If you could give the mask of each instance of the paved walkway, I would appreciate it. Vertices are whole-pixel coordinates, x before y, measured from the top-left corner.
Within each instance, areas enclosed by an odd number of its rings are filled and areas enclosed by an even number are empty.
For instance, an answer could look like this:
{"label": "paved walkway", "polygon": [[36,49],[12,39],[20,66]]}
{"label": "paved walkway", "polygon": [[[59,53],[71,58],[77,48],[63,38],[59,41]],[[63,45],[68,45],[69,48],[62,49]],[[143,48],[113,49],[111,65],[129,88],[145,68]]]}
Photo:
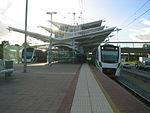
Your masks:
{"label": "paved walkway", "polygon": [[75,93],[71,110],[71,113],[114,113],[111,107],[107,101],[102,91],[94,78],[94,77],[90,69],[88,64],[83,64],[81,69],[78,81],[77,86]]}
{"label": "paved walkway", "polygon": [[23,66],[24,65],[20,64],[18,65],[14,65],[15,70],[16,70],[13,74],[13,76],[7,78],[7,80],[4,79],[4,75],[0,75],[0,113],[56,113],[60,106],[63,100],[64,96],[65,96],[70,85],[73,79],[76,75],[77,70],[80,68],[80,64],[55,64],[50,67],[48,65],[42,64],[32,65],[28,65],[27,71],[29,71],[27,73],[23,73]]}

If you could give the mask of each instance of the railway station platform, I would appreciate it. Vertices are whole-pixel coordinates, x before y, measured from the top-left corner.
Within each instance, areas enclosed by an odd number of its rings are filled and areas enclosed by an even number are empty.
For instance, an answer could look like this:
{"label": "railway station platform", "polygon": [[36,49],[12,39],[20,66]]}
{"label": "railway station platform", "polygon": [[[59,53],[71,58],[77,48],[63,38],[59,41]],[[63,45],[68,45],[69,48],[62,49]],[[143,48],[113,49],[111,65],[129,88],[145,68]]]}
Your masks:
{"label": "railway station platform", "polygon": [[80,72],[76,89],[70,113],[114,113],[111,107],[107,101],[107,100],[99,86],[94,78],[94,77],[92,73],[88,64],[83,64],[81,68]]}
{"label": "railway station platform", "polygon": [[44,64],[29,64],[27,69],[27,73],[23,73],[23,64],[14,65],[15,71],[12,76],[8,77],[5,81],[4,76],[0,75],[0,113],[149,113],[150,109],[139,101],[120,86],[102,73],[93,66],[89,66],[88,64],[55,64],[51,66]]}

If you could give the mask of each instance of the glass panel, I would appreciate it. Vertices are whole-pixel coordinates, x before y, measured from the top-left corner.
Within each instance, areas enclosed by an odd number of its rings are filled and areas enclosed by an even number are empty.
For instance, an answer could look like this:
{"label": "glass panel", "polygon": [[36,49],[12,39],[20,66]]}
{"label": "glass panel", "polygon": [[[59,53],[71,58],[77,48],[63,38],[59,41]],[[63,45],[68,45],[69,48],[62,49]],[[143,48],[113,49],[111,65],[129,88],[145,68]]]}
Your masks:
{"label": "glass panel", "polygon": [[74,51],[53,51],[51,55],[53,56],[51,56],[52,62],[74,62],[75,58],[76,60],[76,54],[74,57],[73,52]]}
{"label": "glass panel", "polygon": [[109,63],[117,63],[118,61],[118,51],[104,51],[104,49],[101,53],[102,57],[102,62]]}

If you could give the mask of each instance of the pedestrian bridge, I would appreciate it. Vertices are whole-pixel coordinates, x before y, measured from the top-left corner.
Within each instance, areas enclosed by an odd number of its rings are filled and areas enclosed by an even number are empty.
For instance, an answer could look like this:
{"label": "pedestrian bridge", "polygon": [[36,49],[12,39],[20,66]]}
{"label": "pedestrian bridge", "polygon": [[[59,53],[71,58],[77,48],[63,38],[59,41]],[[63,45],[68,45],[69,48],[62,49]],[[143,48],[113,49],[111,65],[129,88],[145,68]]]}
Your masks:
{"label": "pedestrian bridge", "polygon": [[124,53],[150,53],[150,42],[107,42],[107,43],[119,46],[121,47],[121,52]]}
{"label": "pedestrian bridge", "polygon": [[124,53],[150,53],[150,48],[133,48],[127,47],[129,48],[125,47],[123,48],[121,48],[121,52]]}

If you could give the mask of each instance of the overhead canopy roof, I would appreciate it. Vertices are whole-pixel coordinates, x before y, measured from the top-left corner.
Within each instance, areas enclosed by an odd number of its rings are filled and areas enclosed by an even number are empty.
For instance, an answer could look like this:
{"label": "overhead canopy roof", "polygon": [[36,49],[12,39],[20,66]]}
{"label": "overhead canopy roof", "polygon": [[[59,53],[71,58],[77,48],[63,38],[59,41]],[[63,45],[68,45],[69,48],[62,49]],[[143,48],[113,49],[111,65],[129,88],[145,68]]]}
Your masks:
{"label": "overhead canopy roof", "polygon": [[[50,29],[46,27],[42,26],[40,27],[50,32],[52,31],[53,34],[57,35],[57,33],[60,33],[58,37],[51,37],[53,41],[53,44],[57,45],[61,44],[60,43],[65,45],[69,44],[70,46],[74,41],[75,43],[76,48],[81,46],[85,48],[95,47],[96,46],[105,40],[112,31],[114,31],[115,27],[110,28],[106,28],[103,26],[101,26],[102,20],[98,20],[100,21],[96,21],[88,23],[75,26],[65,24],[56,22],[51,22],[60,29],[56,30],[58,31]],[[50,38],[50,36],[43,35],[38,33],[32,32],[27,31],[26,34],[31,37],[41,40],[45,42],[49,42]],[[12,31],[20,32],[21,33],[25,33],[25,31],[23,30],[11,27],[7,28]],[[63,30],[62,28],[63,26]],[[87,48],[86,50],[88,50]]]}
{"label": "overhead canopy roof", "polygon": [[[82,29],[82,30],[95,27],[101,26],[102,22],[102,20],[98,20],[98,21],[91,22],[83,24],[80,24],[80,25]],[[78,27],[79,25],[74,26],[72,25],[61,23],[53,21],[52,24],[59,28],[63,27],[61,28],[74,27]],[[49,22],[51,22],[50,20]]]}

